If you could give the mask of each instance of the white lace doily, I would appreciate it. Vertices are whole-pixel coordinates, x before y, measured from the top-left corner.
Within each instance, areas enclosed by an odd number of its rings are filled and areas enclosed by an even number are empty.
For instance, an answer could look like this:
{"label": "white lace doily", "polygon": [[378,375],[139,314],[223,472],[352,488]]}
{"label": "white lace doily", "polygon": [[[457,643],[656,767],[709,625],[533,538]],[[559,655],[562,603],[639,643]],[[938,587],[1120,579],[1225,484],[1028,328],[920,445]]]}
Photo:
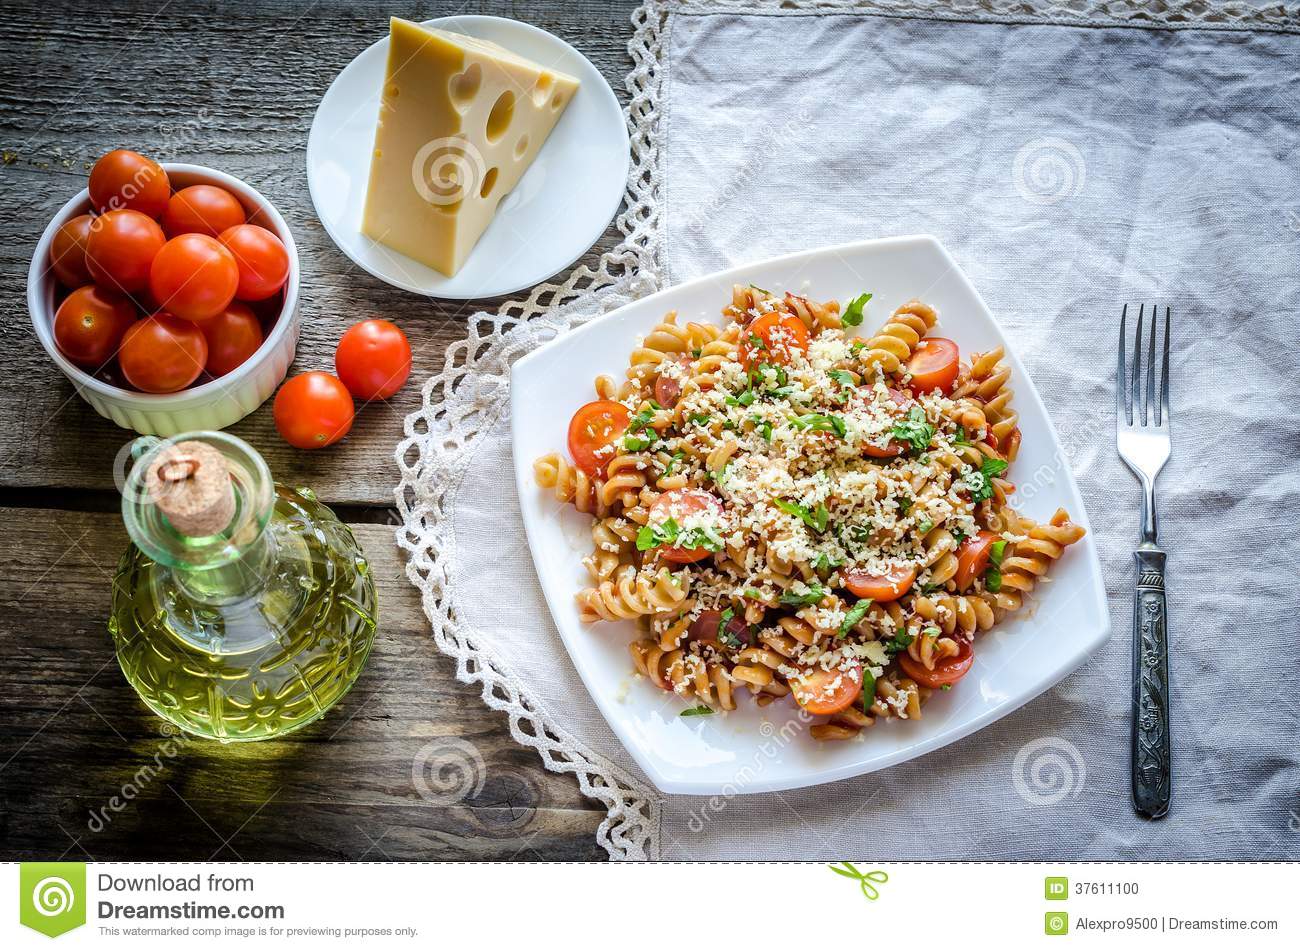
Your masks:
{"label": "white lace doily", "polygon": [[1250,29],[1300,33],[1298,12],[1284,3],[1210,2],[1206,0],[954,0],[808,0],[767,4],[746,0],[648,0],[632,17],[634,33],[628,47],[634,67],[626,79],[633,162],[627,188],[626,207],[616,220],[623,240],[599,259],[598,268],[580,267],[562,283],[538,286],[527,298],[469,318],[466,339],[449,346],[443,370],[422,385],[423,407],[405,420],[405,437],[396,450],[402,479],[395,493],[403,521],[397,541],[408,554],[406,574],[419,591],[438,648],[456,660],[457,677],[465,683],[479,683],[486,706],[507,713],[513,738],[537,750],[548,770],[575,774],[583,793],[604,803],[609,813],[598,829],[598,841],[614,859],[653,859],[659,857],[660,795],[628,770],[588,747],[541,708],[528,684],[463,620],[464,606],[451,566],[456,562],[453,516],[480,440],[508,414],[509,371],[514,360],[566,330],[658,289],[664,270],[660,143],[666,133],[668,64],[665,49],[674,14],[755,13],[789,15],[846,12],[939,19],[1167,28]]}

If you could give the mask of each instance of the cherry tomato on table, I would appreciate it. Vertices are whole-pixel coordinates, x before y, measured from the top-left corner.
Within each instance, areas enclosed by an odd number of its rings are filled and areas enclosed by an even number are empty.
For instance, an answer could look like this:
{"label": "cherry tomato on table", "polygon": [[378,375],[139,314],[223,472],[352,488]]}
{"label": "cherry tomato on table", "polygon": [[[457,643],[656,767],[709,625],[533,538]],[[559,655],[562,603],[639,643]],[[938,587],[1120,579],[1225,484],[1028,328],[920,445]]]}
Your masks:
{"label": "cherry tomato on table", "polygon": [[797,317],[773,311],[758,318],[742,331],[742,338],[739,350],[740,361],[748,370],[764,363],[776,365],[789,363],[794,352],[806,352],[809,346],[810,336],[808,330]]}
{"label": "cherry tomato on table", "polygon": [[197,322],[208,344],[208,355],[205,368],[212,376],[219,377],[237,368],[257,351],[264,340],[260,322],[248,305],[232,301],[222,312],[212,317]]}
{"label": "cherry tomato on table", "polygon": [[923,686],[935,689],[954,684],[967,674],[973,665],[974,656],[972,642],[964,637],[956,639],[960,649],[957,655],[936,661],[933,669],[929,669],[906,653],[900,653],[897,658],[900,667],[906,675]]}
{"label": "cherry tomato on table", "polygon": [[186,233],[199,233],[215,238],[228,229],[246,223],[247,215],[245,209],[236,197],[228,191],[217,186],[200,184],[183,188],[171,196],[161,221],[167,236],[172,237]]}
{"label": "cherry tomato on table", "polygon": [[124,335],[135,322],[137,316],[135,306],[126,296],[90,284],[73,291],[62,303],[56,312],[53,329],[54,338],[60,352],[76,365],[88,369],[95,369],[110,361],[117,351]]}
{"label": "cherry tomato on table", "polygon": [[[708,511],[716,517],[722,514],[722,504],[709,493],[700,489],[683,488],[666,491],[651,504],[648,524],[661,525],[671,519],[680,526],[685,518]],[[706,558],[712,553],[706,548],[686,548],[674,546],[655,548],[656,552],[664,559],[679,564],[689,564]]]}
{"label": "cherry tomato on table", "polygon": [[570,455],[577,467],[593,478],[604,475],[609,462],[617,453],[616,442],[622,438],[630,422],[630,412],[623,404],[610,400],[597,400],[580,407],[571,420],[568,431],[568,447]]}
{"label": "cherry tomato on table", "polygon": [[358,323],[348,329],[340,340],[335,357],[336,374],[354,397],[364,400],[388,399],[401,389],[411,372],[411,349],[403,332],[391,322],[378,319],[370,319]]}
{"label": "cherry tomato on table", "polygon": [[977,579],[984,576],[989,564],[992,546],[1000,538],[995,533],[981,529],[975,536],[964,539],[957,552],[958,568],[953,580],[958,591],[964,591]]}
{"label": "cherry tomato on table", "polygon": [[287,282],[290,266],[288,253],[283,243],[267,229],[252,224],[240,224],[223,231],[218,238],[236,258],[239,276],[236,297],[241,300],[253,301],[265,299],[277,292]]}
{"label": "cherry tomato on table", "polygon": [[119,149],[108,152],[95,163],[89,177],[88,189],[92,203],[101,213],[116,209],[132,209],[155,219],[159,218],[167,208],[170,195],[170,184],[167,174],[158,163],[133,151]]}
{"label": "cherry tomato on table", "polygon": [[166,242],[163,231],[156,221],[141,212],[129,209],[108,211],[92,222],[86,242],[86,261],[89,272],[95,283],[110,290],[130,294],[143,290],[148,286],[151,264]]}
{"label": "cherry tomato on table", "polygon": [[118,356],[121,371],[131,385],[146,393],[172,393],[188,387],[201,373],[207,360],[208,350],[204,335],[194,323],[164,312],[143,318],[128,329],[122,340]]}
{"label": "cherry tomato on table", "polygon": [[77,288],[90,283],[92,279],[86,261],[86,244],[94,217],[87,213],[75,217],[64,223],[53,236],[50,252],[50,264],[56,278],[66,287]]}
{"label": "cherry tomato on table", "polygon": [[788,678],[796,702],[812,715],[831,715],[842,711],[852,705],[861,693],[862,685],[862,667],[855,663],[847,670],[833,669],[828,671],[817,667],[803,668],[801,672]]}
{"label": "cherry tomato on table", "polygon": [[867,598],[877,602],[891,602],[897,600],[910,589],[917,576],[916,566],[900,566],[891,569],[886,573],[878,575],[855,569],[845,569],[840,571],[841,585],[860,598]]}
{"label": "cherry tomato on table", "polygon": [[960,356],[957,344],[947,338],[924,338],[914,350],[907,366],[908,372],[912,375],[911,386],[919,392],[939,391],[946,395],[951,393],[959,371]]}
{"label": "cherry tomato on table", "polygon": [[239,280],[239,271],[232,253],[215,239],[205,235],[189,233],[173,238],[162,247],[151,264],[150,289],[159,306],[179,317],[200,322],[221,313],[234,297]]}
{"label": "cherry tomato on table", "polygon": [[273,409],[275,424],[282,437],[291,445],[303,449],[317,449],[330,445],[347,435],[353,423],[355,405],[347,389],[335,376],[321,371],[309,371],[294,377],[283,384],[276,396]]}

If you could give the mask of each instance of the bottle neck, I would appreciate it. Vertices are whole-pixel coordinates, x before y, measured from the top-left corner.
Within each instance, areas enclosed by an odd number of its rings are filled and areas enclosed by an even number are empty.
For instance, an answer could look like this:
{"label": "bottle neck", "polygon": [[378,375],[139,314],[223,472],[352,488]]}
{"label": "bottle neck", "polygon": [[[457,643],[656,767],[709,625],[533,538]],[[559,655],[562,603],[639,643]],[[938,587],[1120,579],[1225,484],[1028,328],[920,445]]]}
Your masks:
{"label": "bottle neck", "polygon": [[275,562],[275,542],[270,532],[263,529],[236,559],[204,568],[173,566],[172,572],[178,586],[193,602],[215,606],[226,606],[254,598],[265,588]]}

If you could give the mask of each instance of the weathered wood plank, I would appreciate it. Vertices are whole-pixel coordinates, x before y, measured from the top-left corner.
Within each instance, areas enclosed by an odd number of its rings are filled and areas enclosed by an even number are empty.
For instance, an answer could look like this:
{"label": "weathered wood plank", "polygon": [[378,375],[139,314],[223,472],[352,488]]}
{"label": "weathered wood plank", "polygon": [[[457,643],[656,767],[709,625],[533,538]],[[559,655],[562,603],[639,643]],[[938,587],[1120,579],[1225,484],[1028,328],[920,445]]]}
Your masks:
{"label": "weathered wood plank", "polygon": [[[432,644],[415,589],[406,582],[391,527],[376,524],[354,525],[377,579],[381,617],[378,638],[366,670],[354,691],[321,721],[282,741],[227,745],[177,739],[139,702],[117,668],[106,626],[112,572],[126,541],[118,516],[110,513],[0,509],[0,532],[8,565],[0,579],[0,651],[7,659],[0,675],[0,860],[88,854],[97,859],[295,859],[602,858],[593,834],[605,811],[581,795],[573,778],[546,772],[535,753],[514,744],[503,716],[485,709],[475,690],[455,681],[451,663]],[[439,759],[454,766],[440,786],[432,770]],[[451,755],[429,749],[439,739],[455,742]],[[449,788],[469,789],[465,798],[437,793]]]}
{"label": "weathered wood plank", "polygon": [[[31,331],[25,307],[26,275],[33,248],[51,214],[83,185],[87,165],[109,148],[127,145],[166,160],[185,160],[216,167],[247,180],[274,201],[290,223],[302,256],[304,327],[294,370],[330,368],[337,338],[354,321],[375,315],[394,320],[407,333],[416,356],[412,382],[387,405],[367,407],[344,443],[318,454],[303,453],[286,446],[275,433],[268,404],[231,430],[262,450],[278,479],[311,484],[324,499],[336,503],[390,504],[397,475],[392,456],[405,416],[419,406],[419,382],[441,368],[446,345],[463,337],[465,316],[497,302],[437,302],[400,292],[360,271],[333,246],[311,207],[304,168],[305,142],[316,105],[339,69],[384,32],[392,4],[368,2],[170,4],[159,14],[156,0],[128,0],[110,5],[77,0],[53,5],[30,2],[7,7],[0,70],[0,123],[0,201],[9,212],[0,218],[0,410],[0,485],[111,489],[113,456],[131,434],[98,417],[49,363]],[[567,3],[489,2],[418,4],[402,14],[417,19],[464,12],[509,16],[536,24],[575,44],[598,67],[622,100],[633,0],[577,0]],[[612,227],[583,261],[589,264],[618,237]]]}

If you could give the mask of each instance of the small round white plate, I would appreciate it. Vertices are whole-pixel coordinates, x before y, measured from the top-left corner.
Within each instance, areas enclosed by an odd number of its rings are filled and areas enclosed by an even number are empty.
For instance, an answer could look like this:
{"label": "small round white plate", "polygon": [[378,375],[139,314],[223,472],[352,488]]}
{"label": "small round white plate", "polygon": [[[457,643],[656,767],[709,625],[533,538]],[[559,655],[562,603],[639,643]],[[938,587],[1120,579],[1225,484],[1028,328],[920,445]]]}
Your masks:
{"label": "small round white plate", "polygon": [[624,116],[615,95],[597,69],[573,47],[545,31],[517,21],[489,16],[456,16],[424,21],[426,25],[489,40],[538,63],[579,79],[581,86],[525,176],[499,206],[497,214],[459,272],[450,278],[364,236],[360,228],[389,44],[387,36],[366,49],[340,73],[321,100],[311,127],[307,150],[308,183],[313,204],[329,236],[353,262],[385,282],[410,291],[439,298],[460,299],[496,297],[531,287],[569,267],[597,241],[618,209],[624,194],[630,162],[630,145]]}

